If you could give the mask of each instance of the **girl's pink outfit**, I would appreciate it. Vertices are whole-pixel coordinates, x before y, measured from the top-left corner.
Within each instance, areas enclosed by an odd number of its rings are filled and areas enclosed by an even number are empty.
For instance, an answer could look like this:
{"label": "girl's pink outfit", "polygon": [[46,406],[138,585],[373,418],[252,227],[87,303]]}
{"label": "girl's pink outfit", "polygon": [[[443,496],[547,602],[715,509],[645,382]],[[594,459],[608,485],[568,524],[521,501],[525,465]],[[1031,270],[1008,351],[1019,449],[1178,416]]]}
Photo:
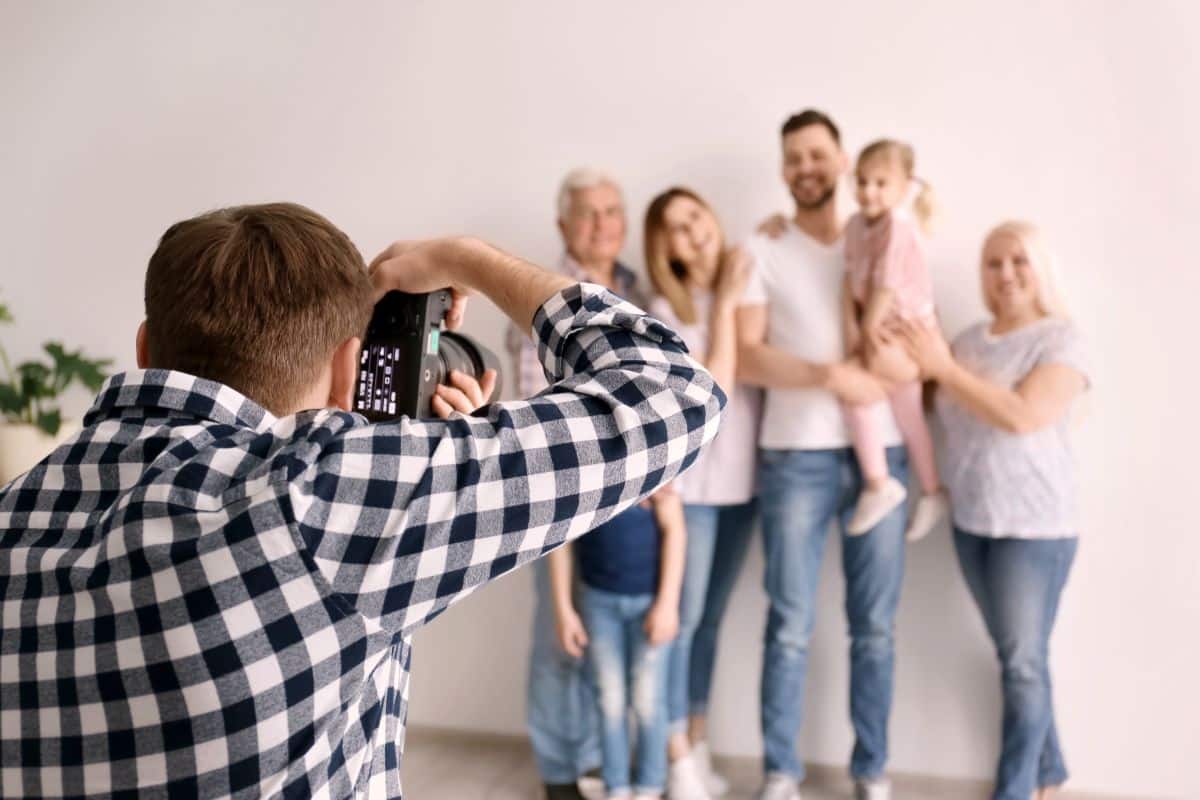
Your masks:
{"label": "girl's pink outfit", "polygon": [[[859,212],[848,221],[845,233],[845,258],[849,289],[859,308],[865,308],[874,289],[889,289],[894,293],[890,317],[936,325],[932,283],[926,261],[920,232],[913,217],[904,210],[893,210],[872,221]],[[896,387],[889,399],[895,418],[903,436],[923,491],[930,494],[940,486],[932,442],[922,409],[920,381]],[[849,428],[861,469],[868,480],[879,480],[888,475],[884,445],[873,406],[846,406],[846,412]]]}

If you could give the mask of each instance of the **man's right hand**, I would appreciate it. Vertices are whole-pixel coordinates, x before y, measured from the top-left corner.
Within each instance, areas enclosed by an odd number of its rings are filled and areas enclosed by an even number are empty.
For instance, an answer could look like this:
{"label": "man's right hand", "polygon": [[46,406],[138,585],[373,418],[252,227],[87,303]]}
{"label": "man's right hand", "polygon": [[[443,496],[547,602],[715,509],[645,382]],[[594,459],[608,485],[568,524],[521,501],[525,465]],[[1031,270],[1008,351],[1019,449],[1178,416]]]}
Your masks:
{"label": "man's right hand", "polygon": [[572,285],[572,281],[505,253],[471,236],[419,241],[397,241],[372,261],[370,271],[378,299],[391,290],[422,293],[448,287],[455,297],[446,318],[447,328],[454,329],[461,324],[468,294],[478,291],[488,297],[522,330],[529,330],[536,310],[553,295]]}
{"label": "man's right hand", "polygon": [[369,271],[375,290],[376,303],[388,292],[394,290],[414,294],[424,293],[450,287],[453,299],[452,304],[445,317],[445,324],[448,330],[457,330],[462,324],[471,287],[462,284],[461,279],[454,275],[454,268],[462,258],[458,252],[470,246],[464,239],[445,238],[394,242],[370,263]]}
{"label": "man's right hand", "polygon": [[882,382],[860,366],[852,362],[829,364],[823,368],[825,373],[822,385],[833,393],[843,402],[850,405],[869,405],[884,401],[887,396],[885,387]]}

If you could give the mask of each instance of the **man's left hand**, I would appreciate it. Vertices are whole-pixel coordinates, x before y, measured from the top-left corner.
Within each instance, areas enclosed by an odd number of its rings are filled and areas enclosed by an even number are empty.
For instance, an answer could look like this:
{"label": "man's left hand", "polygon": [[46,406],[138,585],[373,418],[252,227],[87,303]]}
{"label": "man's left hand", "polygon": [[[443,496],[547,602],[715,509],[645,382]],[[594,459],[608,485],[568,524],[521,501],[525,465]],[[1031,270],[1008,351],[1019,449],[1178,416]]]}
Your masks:
{"label": "man's left hand", "polygon": [[434,413],[442,419],[447,419],[455,412],[467,415],[484,405],[494,391],[498,377],[496,370],[488,368],[478,381],[471,377],[457,370],[451,370],[449,377],[451,385],[439,384],[436,388],[431,403]]}

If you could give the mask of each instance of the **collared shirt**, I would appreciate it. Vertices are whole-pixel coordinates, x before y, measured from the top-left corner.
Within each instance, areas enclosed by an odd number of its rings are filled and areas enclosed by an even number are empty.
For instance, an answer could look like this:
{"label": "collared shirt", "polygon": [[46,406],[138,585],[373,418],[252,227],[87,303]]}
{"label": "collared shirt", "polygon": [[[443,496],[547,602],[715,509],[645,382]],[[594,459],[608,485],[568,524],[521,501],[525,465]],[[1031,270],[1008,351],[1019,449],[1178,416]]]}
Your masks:
{"label": "collared shirt", "polygon": [[59,797],[399,797],[412,632],[480,586],[590,530],[676,476],[715,434],[724,397],[671,331],[596,285],[581,285],[551,296],[532,321],[542,362],[555,386],[535,400],[494,404],[472,417],[370,424],[358,415],[325,408],[278,419],[229,387],[177,372],[154,370],[123,373],[109,380],[86,417],[84,430],[0,493],[0,795]]}
{"label": "collared shirt", "polygon": [[[532,396],[549,385],[535,345],[522,329],[510,324],[506,338],[506,346],[514,366],[514,387],[517,397],[524,398]],[[637,274],[619,261],[613,265],[613,281],[616,294],[640,308],[645,308],[642,297],[637,288]],[[570,279],[581,282],[591,281],[592,277],[579,262],[565,251],[559,259],[558,271]]]}

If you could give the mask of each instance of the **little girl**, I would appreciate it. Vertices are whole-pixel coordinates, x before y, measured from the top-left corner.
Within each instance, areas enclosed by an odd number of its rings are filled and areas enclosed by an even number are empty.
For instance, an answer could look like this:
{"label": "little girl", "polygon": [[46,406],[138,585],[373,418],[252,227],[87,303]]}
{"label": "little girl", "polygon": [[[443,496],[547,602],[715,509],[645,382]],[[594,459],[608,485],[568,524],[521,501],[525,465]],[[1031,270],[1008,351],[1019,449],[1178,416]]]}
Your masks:
{"label": "little girl", "polygon": [[[860,154],[856,166],[857,198],[861,211],[850,219],[845,232],[846,271],[843,316],[847,353],[890,387],[889,401],[923,491],[907,529],[906,538],[911,542],[926,536],[949,507],[938,476],[930,434],[923,413],[919,368],[889,335],[890,324],[899,318],[936,326],[931,279],[926,264],[918,224],[927,229],[932,216],[932,197],[928,185],[913,176],[914,154],[910,145],[886,139],[869,144]],[[846,530],[853,535],[864,534],[905,501],[906,488],[889,474],[876,406],[846,406],[846,416],[865,484]],[[909,212],[904,206],[913,182],[921,186]]]}

